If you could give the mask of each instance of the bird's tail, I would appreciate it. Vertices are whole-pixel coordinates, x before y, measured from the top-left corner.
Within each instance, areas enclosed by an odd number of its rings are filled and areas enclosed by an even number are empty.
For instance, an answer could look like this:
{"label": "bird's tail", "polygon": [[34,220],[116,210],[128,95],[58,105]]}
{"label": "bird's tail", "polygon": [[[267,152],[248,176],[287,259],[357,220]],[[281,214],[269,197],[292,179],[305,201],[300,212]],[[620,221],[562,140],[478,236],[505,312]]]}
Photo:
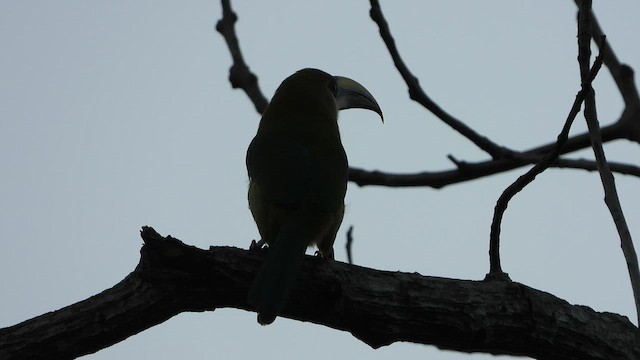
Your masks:
{"label": "bird's tail", "polygon": [[274,243],[269,248],[267,257],[256,277],[249,291],[248,298],[249,303],[253,305],[258,313],[258,322],[263,325],[271,324],[286,304],[291,290],[297,279],[307,246],[310,242],[309,233],[311,228],[303,221],[293,221],[282,227]]}

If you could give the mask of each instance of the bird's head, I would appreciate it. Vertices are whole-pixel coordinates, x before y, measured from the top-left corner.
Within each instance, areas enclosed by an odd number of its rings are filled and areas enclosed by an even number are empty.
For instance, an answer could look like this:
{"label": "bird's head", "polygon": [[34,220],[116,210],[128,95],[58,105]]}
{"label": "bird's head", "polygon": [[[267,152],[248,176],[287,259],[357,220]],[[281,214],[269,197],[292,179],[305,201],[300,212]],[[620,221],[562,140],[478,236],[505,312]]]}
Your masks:
{"label": "bird's head", "polygon": [[383,114],[375,99],[367,89],[356,81],[346,77],[334,76],[320,70],[308,68],[299,71],[290,76],[282,82],[271,101],[270,108],[277,108],[286,107],[288,111],[298,111],[302,114],[312,111],[316,113],[327,112],[327,117],[337,119],[337,111],[352,108],[359,108],[371,110],[379,114],[383,121]]}

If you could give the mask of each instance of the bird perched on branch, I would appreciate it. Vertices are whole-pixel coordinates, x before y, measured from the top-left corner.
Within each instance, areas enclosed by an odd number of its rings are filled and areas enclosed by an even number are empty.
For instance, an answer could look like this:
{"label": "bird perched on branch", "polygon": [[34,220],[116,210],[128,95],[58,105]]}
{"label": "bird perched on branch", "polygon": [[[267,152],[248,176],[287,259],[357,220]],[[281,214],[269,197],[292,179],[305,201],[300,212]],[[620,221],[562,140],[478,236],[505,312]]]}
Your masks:
{"label": "bird perched on branch", "polygon": [[382,112],[375,99],[362,85],[348,78],[330,75],[317,69],[303,69],[285,79],[276,91],[260,122],[258,130],[247,151],[246,163],[250,181],[248,195],[249,206],[261,236],[260,244],[269,244],[267,256],[249,291],[248,300],[258,313],[258,322],[263,325],[272,323],[284,307],[300,270],[301,264],[307,247],[316,245],[322,257],[334,259],[333,244],[344,215],[344,201],[348,178],[348,162],[340,138],[337,121],[338,109],[361,108],[374,111],[382,117]]}

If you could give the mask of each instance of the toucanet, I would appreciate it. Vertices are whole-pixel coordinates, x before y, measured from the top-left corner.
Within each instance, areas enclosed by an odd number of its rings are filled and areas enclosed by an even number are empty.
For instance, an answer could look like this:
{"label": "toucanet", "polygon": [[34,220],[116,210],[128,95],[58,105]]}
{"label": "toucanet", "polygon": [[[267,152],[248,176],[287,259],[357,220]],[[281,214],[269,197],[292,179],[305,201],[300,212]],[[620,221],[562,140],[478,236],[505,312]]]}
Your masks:
{"label": "toucanet", "polygon": [[249,291],[248,301],[258,313],[258,322],[264,325],[272,323],[286,305],[290,292],[296,281],[306,249],[313,245],[317,246],[320,256],[330,259],[334,259],[333,244],[344,215],[344,202],[348,178],[348,162],[340,137],[338,126],[338,110],[353,108],[369,109],[379,114],[382,120],[382,111],[373,97],[360,83],[345,77],[333,76],[316,69],[303,69],[290,76],[282,82],[262,116],[257,133],[247,151],[246,162],[249,178],[248,203],[261,237],[259,244],[268,244],[267,256]]}

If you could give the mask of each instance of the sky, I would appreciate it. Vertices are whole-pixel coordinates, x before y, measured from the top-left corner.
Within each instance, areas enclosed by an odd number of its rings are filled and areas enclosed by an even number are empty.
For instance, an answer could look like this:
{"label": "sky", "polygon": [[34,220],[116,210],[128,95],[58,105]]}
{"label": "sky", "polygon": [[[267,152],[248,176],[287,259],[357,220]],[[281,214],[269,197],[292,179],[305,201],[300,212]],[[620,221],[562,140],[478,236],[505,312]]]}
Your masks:
{"label": "sky", "polygon": [[[245,248],[258,235],[246,203],[247,177],[243,158],[260,119],[245,94],[231,88],[227,78],[231,59],[223,39],[214,29],[222,11],[217,1],[162,2],[117,0],[108,2],[66,1],[0,1],[0,226],[0,327],[6,327],[79,301],[115,285],[136,267],[142,242],[138,230],[145,225],[201,248],[220,244]],[[576,36],[576,7],[572,1],[464,1],[381,3],[401,54],[426,92],[444,109],[495,142],[520,151],[556,140],[579,87]],[[369,15],[367,1],[237,1],[232,4],[239,17],[236,28],[246,60],[268,98],[284,78],[301,68],[314,67],[359,81],[376,97],[385,114],[384,125],[373,112],[358,110],[340,112],[341,138],[352,166],[394,172],[438,171],[453,168],[447,154],[466,161],[485,160],[488,156],[410,99]],[[502,224],[502,266],[513,280],[596,310],[622,314],[637,322],[628,275],[613,222],[604,204],[599,175],[578,170],[547,170],[511,201]],[[439,189],[421,188],[402,189],[349,184],[346,215],[335,245],[336,260],[345,261],[345,231],[354,225],[354,262],[360,266],[451,278],[479,280],[487,274],[489,229],[496,199],[526,168]],[[234,309],[221,309],[204,313],[185,313],[83,359],[155,358],[159,359],[223,357],[237,360],[255,357],[288,359],[387,358],[488,359],[491,355],[471,355],[439,350],[432,346],[398,343],[374,351],[348,333],[282,318],[266,328],[256,324],[255,313]],[[620,61],[640,69],[638,2],[623,0],[612,2],[596,1],[593,8]],[[620,115],[623,101],[605,68],[594,82],[600,122],[608,125]],[[640,240],[640,178],[616,175],[618,191],[633,237]],[[605,145],[609,160],[640,164],[640,146],[625,140]],[[576,120],[572,135],[586,130],[582,115]],[[572,154],[570,158],[594,158],[589,149]]]}

